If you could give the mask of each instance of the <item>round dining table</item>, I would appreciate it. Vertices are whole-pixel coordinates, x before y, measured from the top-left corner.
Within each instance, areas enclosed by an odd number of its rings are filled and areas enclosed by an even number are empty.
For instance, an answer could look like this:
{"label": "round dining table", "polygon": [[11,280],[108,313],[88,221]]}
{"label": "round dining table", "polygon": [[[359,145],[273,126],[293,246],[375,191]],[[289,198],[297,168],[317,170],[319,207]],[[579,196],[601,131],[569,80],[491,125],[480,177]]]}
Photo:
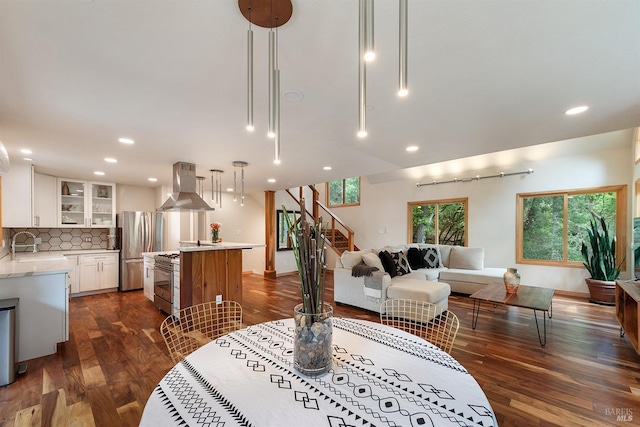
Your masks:
{"label": "round dining table", "polygon": [[464,367],[448,354],[423,339],[391,327],[368,321],[346,318],[333,318],[333,363],[329,372],[316,376],[306,376],[295,370],[293,363],[294,322],[292,318],[253,325],[220,337],[198,349],[173,367],[154,389],[144,409],[140,426],[304,426],[308,427],[387,426],[498,426],[493,410],[480,386]]}

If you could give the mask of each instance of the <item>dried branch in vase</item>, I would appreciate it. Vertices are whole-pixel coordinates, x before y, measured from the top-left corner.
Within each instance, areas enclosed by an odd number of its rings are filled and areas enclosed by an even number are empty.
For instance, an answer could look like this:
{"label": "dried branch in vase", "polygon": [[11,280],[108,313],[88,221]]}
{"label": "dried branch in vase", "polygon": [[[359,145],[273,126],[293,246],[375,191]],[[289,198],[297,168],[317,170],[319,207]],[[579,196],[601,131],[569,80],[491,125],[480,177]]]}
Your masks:
{"label": "dried branch in vase", "polygon": [[[289,216],[285,214],[289,236],[291,241],[301,283],[302,298],[305,312],[309,314],[319,314],[323,312],[324,306],[324,299],[326,268],[325,262],[326,250],[323,236],[327,230],[322,228],[322,217],[317,224],[308,221],[305,211],[305,198],[300,198],[300,218],[293,218],[293,223]],[[286,212],[284,205],[282,210]]]}

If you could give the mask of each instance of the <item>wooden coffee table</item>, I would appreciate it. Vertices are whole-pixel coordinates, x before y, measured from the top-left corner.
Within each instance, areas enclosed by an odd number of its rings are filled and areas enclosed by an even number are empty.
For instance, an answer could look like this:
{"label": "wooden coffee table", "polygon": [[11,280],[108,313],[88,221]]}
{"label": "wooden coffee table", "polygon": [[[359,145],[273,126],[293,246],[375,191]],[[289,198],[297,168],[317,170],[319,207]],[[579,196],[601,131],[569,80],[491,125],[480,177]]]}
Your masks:
{"label": "wooden coffee table", "polygon": [[[552,318],[552,298],[554,294],[554,289],[545,288],[530,286],[519,286],[516,294],[508,294],[503,284],[490,284],[470,296],[474,301],[472,320],[472,328],[476,329],[481,302],[485,301],[497,304],[503,304],[509,306],[514,306],[533,309],[540,344],[544,347],[546,344],[546,316]],[[543,337],[541,337],[537,316],[537,311],[542,311],[543,323]]]}

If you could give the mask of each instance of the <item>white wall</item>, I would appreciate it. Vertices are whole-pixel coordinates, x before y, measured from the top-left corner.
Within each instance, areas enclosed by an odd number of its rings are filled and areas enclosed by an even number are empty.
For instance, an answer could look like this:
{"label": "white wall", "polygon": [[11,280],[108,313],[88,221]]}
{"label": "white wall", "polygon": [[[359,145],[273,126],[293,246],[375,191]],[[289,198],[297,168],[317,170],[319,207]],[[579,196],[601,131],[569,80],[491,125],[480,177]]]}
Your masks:
{"label": "white wall", "polygon": [[[584,280],[589,275],[584,268],[576,268],[535,266],[515,263],[516,193],[522,193],[597,187],[609,185],[628,184],[628,218],[631,219],[633,166],[629,159],[632,155],[631,131],[599,136],[595,149],[579,154],[548,158],[531,156],[529,160],[512,164],[502,170],[491,168],[474,170],[459,174],[458,178],[480,175],[487,175],[534,169],[534,174],[441,185],[417,187],[415,179],[373,184],[364,176],[361,183],[361,204],[356,207],[337,208],[333,211],[355,231],[356,245],[361,248],[377,248],[390,244],[407,242],[408,227],[407,202],[468,197],[469,205],[468,246],[485,248],[485,267],[517,267],[523,277],[521,283],[579,293],[588,293]],[[426,176],[420,182],[451,179],[456,176]],[[552,144],[573,144],[576,152],[581,149],[581,139]],[[539,153],[549,149],[544,145],[537,148]],[[630,278],[630,271],[626,271],[622,277]],[[618,138],[624,138],[628,143],[620,143]],[[630,249],[626,258],[631,259]]]}
{"label": "white wall", "polygon": [[154,188],[117,184],[116,187],[116,206],[118,212],[125,211],[154,211],[157,207],[155,201],[155,194],[156,190]]}

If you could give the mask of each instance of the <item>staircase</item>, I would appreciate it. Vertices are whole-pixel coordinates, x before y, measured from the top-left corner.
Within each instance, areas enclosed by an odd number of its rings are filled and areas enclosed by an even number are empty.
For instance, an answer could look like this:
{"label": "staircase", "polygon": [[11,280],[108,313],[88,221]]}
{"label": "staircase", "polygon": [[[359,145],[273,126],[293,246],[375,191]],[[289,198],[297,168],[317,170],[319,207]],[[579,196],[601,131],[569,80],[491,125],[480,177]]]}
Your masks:
{"label": "staircase", "polygon": [[354,242],[354,232],[328,208],[318,200],[318,192],[313,185],[291,189],[285,190],[300,206],[300,200],[304,197],[304,207],[306,214],[317,222],[322,218],[323,225],[326,229],[324,238],[328,246],[339,256],[346,250],[353,251],[358,249]]}

